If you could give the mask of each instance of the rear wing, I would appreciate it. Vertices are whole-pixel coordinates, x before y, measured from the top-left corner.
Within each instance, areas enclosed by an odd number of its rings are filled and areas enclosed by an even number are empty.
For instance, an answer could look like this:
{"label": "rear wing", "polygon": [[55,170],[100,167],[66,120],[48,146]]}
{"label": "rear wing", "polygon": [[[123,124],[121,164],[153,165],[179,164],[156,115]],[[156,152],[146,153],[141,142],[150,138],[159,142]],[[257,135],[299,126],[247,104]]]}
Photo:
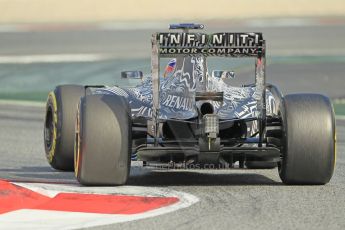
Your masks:
{"label": "rear wing", "polygon": [[181,33],[157,33],[153,35],[153,40],[156,40],[156,44],[158,48],[158,53],[160,57],[189,56],[213,56],[236,57],[254,57],[261,56],[264,48],[263,46],[264,42],[261,33],[216,33],[212,34],[198,33],[188,33],[185,32]]}
{"label": "rear wing", "polygon": [[[158,130],[159,124],[160,94],[159,90],[160,84],[160,57],[179,57],[198,56],[205,57],[209,56],[230,57],[256,57],[255,73],[256,93],[256,97],[259,114],[257,115],[259,123],[260,144],[262,141],[262,134],[265,127],[266,114],[265,65],[265,42],[261,33],[226,33],[228,32],[210,34],[202,33],[189,33],[187,29],[202,29],[203,27],[192,24],[179,24],[170,29],[183,29],[183,32],[156,33],[152,35],[152,43],[151,66],[153,94],[153,115],[152,119],[155,132],[155,145],[157,145],[159,134]],[[207,62],[203,62],[205,66]]]}

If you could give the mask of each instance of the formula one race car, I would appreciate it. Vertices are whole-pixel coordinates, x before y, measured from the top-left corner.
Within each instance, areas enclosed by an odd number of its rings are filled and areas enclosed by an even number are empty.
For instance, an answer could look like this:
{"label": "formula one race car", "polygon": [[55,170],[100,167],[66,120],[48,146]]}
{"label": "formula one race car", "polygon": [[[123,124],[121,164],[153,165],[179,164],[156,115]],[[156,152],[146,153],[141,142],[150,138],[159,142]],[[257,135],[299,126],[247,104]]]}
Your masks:
{"label": "formula one race car", "polygon": [[[44,140],[47,159],[53,168],[61,170],[74,170],[77,180],[83,185],[124,185],[128,178],[132,160],[173,164],[195,165],[212,167],[227,164],[229,168],[233,167],[248,168],[273,168],[278,166],[279,176],[285,184],[326,184],[331,178],[334,170],[336,157],[334,112],[330,101],[326,96],[315,94],[295,94],[283,96],[275,86],[265,82],[265,41],[261,33],[230,33],[226,32],[210,34],[188,32],[193,29],[202,30],[204,25],[196,24],[176,24],[169,27],[173,31],[152,34],[151,75],[135,87],[127,88],[100,86],[89,86],[67,85],[57,86],[48,96],[44,129]],[[230,79],[234,76],[234,72],[216,70],[209,72],[206,59],[212,56],[228,58],[251,57],[256,58],[255,71],[255,83],[236,87],[231,85]],[[122,79],[142,79],[142,71],[127,71],[122,73]],[[166,68],[164,74],[160,74],[160,62],[163,57],[172,58]]]}

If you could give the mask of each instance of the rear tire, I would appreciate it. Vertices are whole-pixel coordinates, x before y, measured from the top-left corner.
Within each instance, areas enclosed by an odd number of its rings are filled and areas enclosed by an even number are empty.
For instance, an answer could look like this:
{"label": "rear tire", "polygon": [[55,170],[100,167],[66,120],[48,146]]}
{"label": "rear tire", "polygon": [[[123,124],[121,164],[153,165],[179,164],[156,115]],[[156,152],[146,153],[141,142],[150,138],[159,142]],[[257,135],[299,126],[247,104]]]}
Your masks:
{"label": "rear tire", "polygon": [[81,97],[85,95],[85,90],[83,86],[75,85],[62,85],[56,87],[55,90],[49,93],[46,106],[46,113],[44,129],[44,139],[46,156],[49,164],[54,168],[58,170],[69,171],[73,171],[74,167],[73,161],[74,155],[73,156],[74,148],[74,124],[78,103]]}
{"label": "rear tire", "polygon": [[78,181],[84,185],[120,185],[125,184],[128,178],[130,169],[132,140],[131,139],[131,113],[129,105],[125,97],[113,95],[91,95],[82,98],[79,105],[76,123],[75,146],[75,175]]}
{"label": "rear tire", "polygon": [[285,96],[283,100],[282,107],[283,133],[283,158],[281,164],[279,164],[279,174],[284,184],[325,184],[329,182],[333,174],[336,156],[335,149],[335,124],[333,108],[329,99],[323,95],[313,94],[295,94]]}

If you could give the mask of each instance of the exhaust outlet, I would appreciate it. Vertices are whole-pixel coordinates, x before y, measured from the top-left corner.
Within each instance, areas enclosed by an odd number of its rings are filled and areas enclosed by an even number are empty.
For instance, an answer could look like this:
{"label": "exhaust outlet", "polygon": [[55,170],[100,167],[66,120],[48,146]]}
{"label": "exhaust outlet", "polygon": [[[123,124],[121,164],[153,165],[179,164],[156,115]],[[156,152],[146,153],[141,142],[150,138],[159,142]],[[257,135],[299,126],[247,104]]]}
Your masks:
{"label": "exhaust outlet", "polygon": [[199,108],[200,113],[204,116],[204,115],[209,114],[213,114],[214,112],[214,108],[212,104],[208,102],[206,102],[202,104],[201,105]]}

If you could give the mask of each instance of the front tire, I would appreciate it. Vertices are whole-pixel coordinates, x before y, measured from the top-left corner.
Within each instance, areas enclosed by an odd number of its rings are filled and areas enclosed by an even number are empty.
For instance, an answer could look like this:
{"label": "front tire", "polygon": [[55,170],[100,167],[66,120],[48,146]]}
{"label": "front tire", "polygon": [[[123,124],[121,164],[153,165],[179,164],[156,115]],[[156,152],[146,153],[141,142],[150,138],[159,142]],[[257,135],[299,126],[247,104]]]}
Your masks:
{"label": "front tire", "polygon": [[279,174],[284,184],[325,184],[329,182],[333,174],[336,156],[335,149],[335,122],[333,108],[329,99],[323,95],[313,94],[293,94],[284,97],[282,107],[283,133],[283,158],[279,168]]}
{"label": "front tire", "polygon": [[46,156],[49,164],[54,168],[58,170],[69,171],[73,171],[74,166],[73,162],[74,142],[74,124],[76,113],[78,103],[81,97],[85,95],[85,90],[83,86],[75,85],[63,85],[55,87],[55,90],[49,93],[46,105],[46,112],[44,130],[44,141]]}
{"label": "front tire", "polygon": [[132,144],[131,135],[131,111],[128,102],[124,97],[115,95],[91,95],[82,98],[79,105],[76,122],[75,143],[75,175],[78,181],[84,185],[120,185],[125,184],[128,178],[130,169]]}

